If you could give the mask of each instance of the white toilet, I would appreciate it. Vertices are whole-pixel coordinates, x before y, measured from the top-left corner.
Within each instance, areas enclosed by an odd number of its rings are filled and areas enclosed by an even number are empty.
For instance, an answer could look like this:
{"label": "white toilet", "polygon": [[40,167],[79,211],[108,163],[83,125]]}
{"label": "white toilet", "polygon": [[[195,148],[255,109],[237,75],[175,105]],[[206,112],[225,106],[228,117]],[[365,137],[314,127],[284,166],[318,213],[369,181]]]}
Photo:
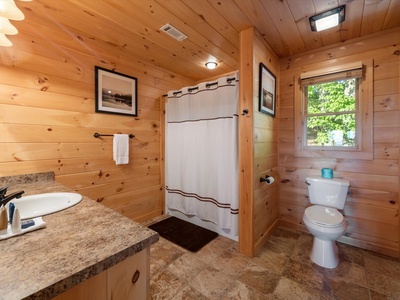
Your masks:
{"label": "white toilet", "polygon": [[306,178],[306,182],[308,186],[309,199],[313,206],[306,208],[303,217],[304,223],[310,232],[314,236],[313,247],[310,256],[311,260],[318,265],[327,268],[335,268],[339,262],[338,251],[335,242],[338,239],[344,234],[347,228],[347,224],[342,214],[337,209],[343,210],[345,204],[349,185],[349,181],[342,179],[328,179],[317,176],[311,176]]}

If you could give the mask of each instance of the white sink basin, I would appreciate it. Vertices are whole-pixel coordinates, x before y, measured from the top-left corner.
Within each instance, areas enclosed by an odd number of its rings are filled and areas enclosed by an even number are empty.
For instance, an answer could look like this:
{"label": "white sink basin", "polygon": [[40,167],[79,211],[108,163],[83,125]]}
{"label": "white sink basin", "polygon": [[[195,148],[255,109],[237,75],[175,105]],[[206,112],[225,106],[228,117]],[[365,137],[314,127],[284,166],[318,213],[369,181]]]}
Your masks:
{"label": "white sink basin", "polygon": [[82,196],[76,193],[62,192],[58,192],[54,193],[46,193],[27,196],[22,197],[18,199],[14,199],[11,201],[19,211],[21,219],[28,219],[49,214],[57,212],[68,208],[77,204],[82,200]]}

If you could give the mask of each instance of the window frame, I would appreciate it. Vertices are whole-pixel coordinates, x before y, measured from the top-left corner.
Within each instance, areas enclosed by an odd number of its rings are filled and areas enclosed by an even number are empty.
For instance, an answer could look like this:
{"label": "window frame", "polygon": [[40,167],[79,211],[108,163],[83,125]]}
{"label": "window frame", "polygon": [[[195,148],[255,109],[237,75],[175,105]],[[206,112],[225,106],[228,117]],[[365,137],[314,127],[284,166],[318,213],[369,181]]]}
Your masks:
{"label": "window frame", "polygon": [[[372,160],[373,158],[373,60],[345,64],[316,69],[311,69],[306,72],[299,75],[295,76],[295,148],[295,156],[300,157],[342,158]],[[304,92],[302,85],[302,79],[307,78],[322,76],[354,69],[356,65],[363,65],[363,76],[359,79],[358,90],[358,98],[356,110],[356,147],[344,147],[332,146],[334,147],[324,146],[320,147],[314,146],[306,146],[306,118]]]}

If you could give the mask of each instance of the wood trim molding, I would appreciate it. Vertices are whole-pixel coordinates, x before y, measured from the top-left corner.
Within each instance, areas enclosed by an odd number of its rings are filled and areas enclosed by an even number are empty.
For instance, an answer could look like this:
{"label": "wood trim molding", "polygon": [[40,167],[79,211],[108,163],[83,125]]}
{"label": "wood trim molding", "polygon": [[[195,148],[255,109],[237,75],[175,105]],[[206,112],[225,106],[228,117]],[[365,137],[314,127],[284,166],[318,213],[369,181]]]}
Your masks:
{"label": "wood trim molding", "polygon": [[[240,32],[240,61],[239,102],[239,150],[239,252],[251,258],[254,254],[254,230],[253,226],[254,212],[253,200],[254,196],[253,180],[254,168],[253,120],[254,116],[253,102],[254,62],[254,28],[250,28]],[[245,109],[249,112],[246,114],[241,114]]]}
{"label": "wood trim molding", "polygon": [[160,107],[160,129],[159,133],[160,139],[160,162],[159,160],[160,166],[160,193],[159,195],[160,207],[163,214],[165,213],[165,175],[166,177],[165,170],[165,142],[166,132],[165,123],[166,101],[166,97],[162,96],[159,97]]}

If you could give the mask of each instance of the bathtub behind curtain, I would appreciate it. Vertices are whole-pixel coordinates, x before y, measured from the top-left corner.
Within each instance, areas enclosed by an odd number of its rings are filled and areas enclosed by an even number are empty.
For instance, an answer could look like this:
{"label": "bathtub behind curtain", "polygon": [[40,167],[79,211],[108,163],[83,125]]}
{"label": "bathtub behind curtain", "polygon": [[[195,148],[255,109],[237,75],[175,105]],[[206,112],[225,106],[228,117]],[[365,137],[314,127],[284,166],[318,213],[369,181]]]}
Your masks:
{"label": "bathtub behind curtain", "polygon": [[206,83],[199,84],[196,88],[188,87],[176,92],[169,92],[166,113],[166,203],[168,209],[177,210],[187,215],[194,215],[203,220],[210,221],[234,235],[238,235],[238,85],[236,79],[228,80],[232,77],[224,77],[219,79],[217,84],[210,85]]}

